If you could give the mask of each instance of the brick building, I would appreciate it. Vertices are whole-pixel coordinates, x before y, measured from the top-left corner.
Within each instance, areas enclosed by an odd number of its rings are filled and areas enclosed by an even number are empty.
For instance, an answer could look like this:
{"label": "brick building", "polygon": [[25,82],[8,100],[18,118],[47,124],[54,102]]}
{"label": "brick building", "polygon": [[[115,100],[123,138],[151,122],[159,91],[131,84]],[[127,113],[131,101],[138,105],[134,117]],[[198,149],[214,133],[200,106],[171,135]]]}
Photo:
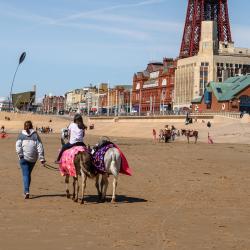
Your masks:
{"label": "brick building", "polygon": [[131,91],[132,87],[131,85],[118,85],[113,88],[111,88],[105,92],[99,95],[99,107],[109,109],[109,113],[112,114],[119,114],[127,112],[128,113],[130,112],[130,108],[132,105]]}
{"label": "brick building", "polygon": [[133,93],[132,98],[133,108],[140,113],[159,113],[163,111],[171,110],[172,108],[174,93],[174,84],[176,65],[176,60],[169,58],[164,58],[162,62],[155,62],[149,63],[147,67],[144,71],[136,73],[133,78]]}
{"label": "brick building", "polygon": [[199,98],[194,99],[192,102],[192,108],[193,112],[233,112],[246,111],[250,113],[250,75],[245,75],[247,76],[242,76],[232,77],[228,79],[223,83],[219,82],[210,82],[206,88],[203,96]]}
{"label": "brick building", "polygon": [[64,111],[65,109],[65,98],[62,96],[50,96],[45,95],[42,102],[42,110],[44,113],[57,114],[61,111]]}

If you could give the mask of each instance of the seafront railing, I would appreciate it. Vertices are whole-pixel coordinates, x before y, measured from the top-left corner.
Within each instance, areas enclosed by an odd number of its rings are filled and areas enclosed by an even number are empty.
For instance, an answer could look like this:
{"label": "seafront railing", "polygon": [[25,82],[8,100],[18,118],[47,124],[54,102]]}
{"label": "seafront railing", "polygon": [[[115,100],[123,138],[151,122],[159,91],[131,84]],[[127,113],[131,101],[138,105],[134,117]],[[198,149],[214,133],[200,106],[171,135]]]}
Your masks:
{"label": "seafront railing", "polygon": [[197,117],[206,115],[210,115],[224,117],[235,119],[240,119],[241,117],[241,113],[237,112],[216,112],[210,113],[212,112],[207,113],[203,112],[205,113],[192,113],[191,112],[192,116],[197,116]]}

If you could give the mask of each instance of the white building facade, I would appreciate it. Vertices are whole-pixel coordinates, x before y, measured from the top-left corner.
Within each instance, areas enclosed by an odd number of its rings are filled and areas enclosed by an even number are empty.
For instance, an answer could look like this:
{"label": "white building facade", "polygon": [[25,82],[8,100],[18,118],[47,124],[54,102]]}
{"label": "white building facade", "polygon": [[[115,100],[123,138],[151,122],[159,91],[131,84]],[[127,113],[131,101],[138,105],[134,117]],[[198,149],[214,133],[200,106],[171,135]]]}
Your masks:
{"label": "white building facade", "polygon": [[175,76],[175,83],[174,108],[186,107],[190,107],[192,100],[203,95],[205,88],[210,81],[221,82],[232,76],[250,73],[250,49],[234,47],[234,43],[224,43],[218,41],[217,32],[217,26],[215,21],[203,21],[202,24],[201,39],[199,47],[199,53],[195,56],[178,60]]}

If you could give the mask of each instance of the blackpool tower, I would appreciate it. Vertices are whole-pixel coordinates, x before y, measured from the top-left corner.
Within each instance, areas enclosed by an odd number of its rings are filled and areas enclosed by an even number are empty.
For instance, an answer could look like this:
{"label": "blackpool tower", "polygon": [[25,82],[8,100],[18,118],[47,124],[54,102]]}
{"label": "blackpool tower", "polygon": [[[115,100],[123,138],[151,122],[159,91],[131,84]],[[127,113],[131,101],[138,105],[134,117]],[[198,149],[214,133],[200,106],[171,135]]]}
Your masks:
{"label": "blackpool tower", "polygon": [[216,21],[217,24],[218,40],[222,42],[228,43],[232,42],[232,38],[230,28],[229,16],[228,11],[228,0],[189,0],[188,3],[186,19],[185,24],[182,41],[179,58],[185,58],[193,56],[198,54],[199,49],[199,45],[201,34],[201,27],[202,21]]}

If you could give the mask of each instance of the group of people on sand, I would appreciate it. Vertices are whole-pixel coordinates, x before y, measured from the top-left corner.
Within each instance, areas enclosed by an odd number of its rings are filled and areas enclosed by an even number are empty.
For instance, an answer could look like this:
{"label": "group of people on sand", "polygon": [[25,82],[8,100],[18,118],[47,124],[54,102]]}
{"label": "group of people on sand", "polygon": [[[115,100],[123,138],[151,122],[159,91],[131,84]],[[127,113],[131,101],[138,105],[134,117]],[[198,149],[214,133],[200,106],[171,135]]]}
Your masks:
{"label": "group of people on sand", "polygon": [[162,130],[161,128],[158,135],[158,140],[157,138],[157,133],[155,129],[153,129],[153,140],[156,144],[157,140],[159,141],[157,142],[165,141],[163,142],[168,142],[170,140],[174,141],[177,135],[179,138],[180,134],[180,131],[176,129],[172,124],[171,127],[169,125],[165,125],[165,126]]}
{"label": "group of people on sand", "polygon": [[41,133],[44,134],[48,134],[53,132],[53,129],[48,126],[46,127],[41,126],[43,127],[40,128],[36,127],[36,131]]}
{"label": "group of people on sand", "polygon": [[[36,130],[33,129],[33,125],[31,121],[24,121],[24,128],[19,135],[16,142],[16,150],[19,160],[20,167],[22,172],[23,186],[24,198],[29,200],[30,194],[31,175],[35,165],[38,160],[40,161],[42,165],[46,164],[44,149],[41,139]],[[56,163],[59,163],[62,155],[64,151],[75,146],[85,146],[83,141],[85,134],[85,129],[88,128],[84,125],[82,117],[80,114],[75,114],[74,121],[70,124],[68,128],[69,132],[69,142],[63,146],[61,151],[58,156]]]}

